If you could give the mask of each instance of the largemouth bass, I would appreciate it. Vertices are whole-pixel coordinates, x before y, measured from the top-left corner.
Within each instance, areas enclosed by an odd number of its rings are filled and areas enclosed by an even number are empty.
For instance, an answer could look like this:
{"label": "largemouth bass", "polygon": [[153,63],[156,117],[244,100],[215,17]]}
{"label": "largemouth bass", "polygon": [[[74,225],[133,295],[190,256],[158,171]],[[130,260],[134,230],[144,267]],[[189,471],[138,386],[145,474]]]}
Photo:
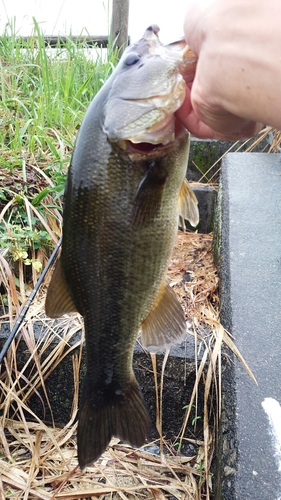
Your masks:
{"label": "largemouth bass", "polygon": [[132,367],[133,350],[137,334],[141,331],[143,345],[149,349],[160,350],[183,340],[186,335],[186,325],[184,313],[172,289],[166,282],[166,274],[177,232],[179,215],[196,226],[199,219],[196,198],[185,179],[189,148],[189,133],[175,120],[175,112],[182,104],[185,94],[185,84],[181,73],[194,69],[194,57],[186,57],[187,50],[182,43],[163,46],[158,39],[158,27],[152,25],[146,31],[142,39],[126,50],[114,72],[90,104],[79,131],[71,161],[65,194],[62,250],[48,289],[46,301],[46,314],[54,318],[77,310],[84,318],[86,345],[86,371],[80,404],[77,439],[79,464],[82,469],[99,458],[114,435],[134,446],[141,446],[149,436],[150,422]]}

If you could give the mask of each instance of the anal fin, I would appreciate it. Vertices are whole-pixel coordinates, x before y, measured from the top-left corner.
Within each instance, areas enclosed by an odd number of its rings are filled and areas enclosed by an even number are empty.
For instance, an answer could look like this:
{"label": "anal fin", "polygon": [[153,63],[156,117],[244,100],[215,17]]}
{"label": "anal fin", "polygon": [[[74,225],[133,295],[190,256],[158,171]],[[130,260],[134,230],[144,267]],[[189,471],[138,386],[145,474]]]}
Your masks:
{"label": "anal fin", "polygon": [[179,208],[180,224],[183,228],[185,227],[183,221],[188,220],[193,227],[197,226],[199,222],[199,216],[198,203],[197,199],[188,182],[185,178],[182,183],[179,195]]}
{"label": "anal fin", "polygon": [[57,262],[57,263],[54,271],[48,288],[47,293],[45,304],[45,309],[46,315],[52,318],[58,318],[64,314],[77,311],[70,294],[69,288],[65,278],[61,263],[61,258]]}
{"label": "anal fin", "polygon": [[141,323],[142,341],[143,345],[150,351],[163,350],[173,345],[180,343],[184,338],[186,334],[186,324],[184,312],[173,290],[169,285],[165,283],[162,288],[153,308],[146,319]]}

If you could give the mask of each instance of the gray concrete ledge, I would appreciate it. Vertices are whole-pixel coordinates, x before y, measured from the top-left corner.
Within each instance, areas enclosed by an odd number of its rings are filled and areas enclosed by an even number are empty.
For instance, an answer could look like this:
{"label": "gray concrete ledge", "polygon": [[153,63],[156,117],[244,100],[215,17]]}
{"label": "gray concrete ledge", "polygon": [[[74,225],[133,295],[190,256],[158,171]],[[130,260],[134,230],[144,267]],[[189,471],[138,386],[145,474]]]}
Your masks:
{"label": "gray concrete ledge", "polygon": [[[256,142],[256,137],[247,141],[240,141],[236,142],[232,141],[223,141],[217,140],[201,139],[191,136],[191,145],[188,165],[187,178],[191,181],[198,181],[202,178],[201,182],[208,182],[212,177],[212,182],[217,182],[219,178],[219,173],[221,165],[221,161],[220,159],[232,146],[233,152],[239,149],[239,152],[244,152],[249,147]],[[269,147],[269,142],[265,139],[255,146],[255,152],[267,151]]]}
{"label": "gray concrete ledge", "polygon": [[[242,365],[231,353],[225,350],[225,358],[223,362],[222,391],[223,408],[217,456],[217,500],[281,500],[281,442],[279,457],[277,453],[278,444],[274,435],[274,430],[262,405],[266,398],[274,398],[277,406],[281,404],[281,154],[243,153],[238,154],[230,153],[223,159],[215,235],[215,247],[221,278],[221,293],[222,321],[224,325],[233,335],[237,346],[252,370],[258,382],[258,387],[252,381]],[[281,418],[278,425],[281,433]]]}

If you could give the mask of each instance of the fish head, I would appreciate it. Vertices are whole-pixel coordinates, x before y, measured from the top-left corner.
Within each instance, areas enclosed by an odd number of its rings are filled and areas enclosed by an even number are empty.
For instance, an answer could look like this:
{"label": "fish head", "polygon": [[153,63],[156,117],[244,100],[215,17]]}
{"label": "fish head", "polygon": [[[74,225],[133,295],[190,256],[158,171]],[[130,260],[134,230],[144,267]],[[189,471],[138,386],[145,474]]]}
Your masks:
{"label": "fish head", "polygon": [[106,102],[103,129],[110,141],[130,141],[131,145],[146,143],[154,145],[160,144],[165,145],[174,141],[176,130],[175,117],[174,113],[184,101],[186,85],[184,80],[187,72],[195,74],[196,59],[183,39],[168,45],[163,45],[158,38],[159,29],[157,25],[151,25],[140,40],[127,48],[114,72],[111,87]]}

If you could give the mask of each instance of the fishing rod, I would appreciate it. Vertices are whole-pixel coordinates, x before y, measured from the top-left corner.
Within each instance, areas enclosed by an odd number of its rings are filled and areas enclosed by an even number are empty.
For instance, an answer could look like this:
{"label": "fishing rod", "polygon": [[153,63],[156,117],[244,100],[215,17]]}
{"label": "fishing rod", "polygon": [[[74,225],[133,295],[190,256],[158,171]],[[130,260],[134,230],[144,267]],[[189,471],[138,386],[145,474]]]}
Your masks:
{"label": "fishing rod", "polygon": [[40,276],[25,305],[22,309],[17,319],[15,324],[8,337],[4,345],[0,354],[0,363],[1,365],[5,357],[9,348],[19,329],[33,300],[36,294],[46,275],[46,274],[55,258],[58,251],[60,247],[62,240],[62,236],[58,242],[53,251],[45,267]]}

